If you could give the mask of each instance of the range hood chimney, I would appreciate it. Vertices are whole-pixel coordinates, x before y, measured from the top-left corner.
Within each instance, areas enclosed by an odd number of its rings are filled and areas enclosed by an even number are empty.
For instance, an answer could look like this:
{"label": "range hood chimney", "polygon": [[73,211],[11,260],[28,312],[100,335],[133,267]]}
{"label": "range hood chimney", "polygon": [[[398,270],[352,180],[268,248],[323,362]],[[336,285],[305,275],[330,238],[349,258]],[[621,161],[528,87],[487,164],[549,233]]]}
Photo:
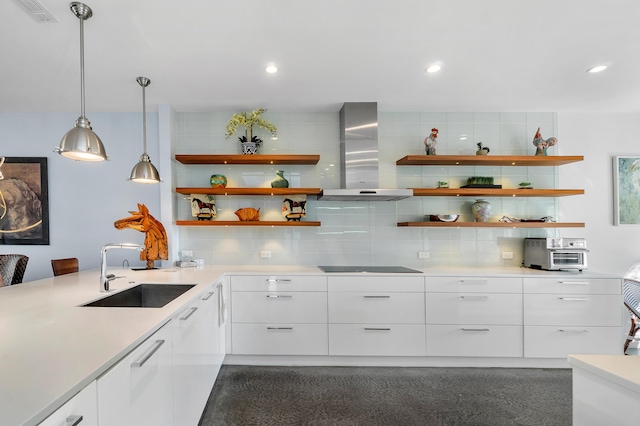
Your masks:
{"label": "range hood chimney", "polygon": [[410,197],[414,194],[411,189],[380,189],[378,166],[379,162],[377,106],[377,102],[346,102],[340,110],[340,147],[341,189],[324,189],[322,195],[317,199],[327,201],[395,201]]}

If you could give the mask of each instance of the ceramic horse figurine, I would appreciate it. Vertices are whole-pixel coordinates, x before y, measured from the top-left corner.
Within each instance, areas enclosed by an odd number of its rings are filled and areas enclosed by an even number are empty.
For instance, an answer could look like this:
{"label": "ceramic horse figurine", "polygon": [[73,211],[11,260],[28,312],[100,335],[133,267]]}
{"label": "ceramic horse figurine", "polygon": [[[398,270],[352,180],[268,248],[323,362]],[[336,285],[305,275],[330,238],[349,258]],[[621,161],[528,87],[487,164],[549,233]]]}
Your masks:
{"label": "ceramic horse figurine", "polygon": [[114,226],[119,230],[127,228],[133,229],[145,233],[144,250],[140,252],[140,260],[146,260],[146,269],[153,269],[155,260],[168,260],[168,248],[167,235],[162,223],[155,219],[149,212],[148,208],[143,204],[138,203],[138,211],[129,211],[132,216],[115,221]]}

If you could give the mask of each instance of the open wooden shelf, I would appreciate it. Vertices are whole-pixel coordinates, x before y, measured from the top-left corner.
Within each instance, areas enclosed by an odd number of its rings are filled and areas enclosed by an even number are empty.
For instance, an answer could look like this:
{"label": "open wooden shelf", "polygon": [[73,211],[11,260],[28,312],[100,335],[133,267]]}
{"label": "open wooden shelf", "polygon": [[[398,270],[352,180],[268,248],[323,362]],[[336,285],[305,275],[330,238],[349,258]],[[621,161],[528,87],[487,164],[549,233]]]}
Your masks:
{"label": "open wooden shelf", "polygon": [[304,194],[317,196],[322,193],[322,188],[222,188],[200,187],[182,187],[176,188],[176,192],[187,195],[192,194],[225,195],[253,195],[266,196],[289,195]]}
{"label": "open wooden shelf", "polygon": [[515,222],[511,223],[501,222],[432,222],[427,221],[423,222],[401,222],[397,223],[397,227],[429,227],[472,228],[486,228],[490,227],[503,228],[581,228],[585,227],[585,223],[579,223],[567,222],[563,223],[557,222]]}
{"label": "open wooden shelf", "polygon": [[175,157],[177,161],[183,164],[233,164],[256,165],[267,165],[271,164],[280,165],[314,165],[318,163],[321,155],[288,155],[280,154],[232,155],[184,154],[176,154]]}
{"label": "open wooden shelf", "polygon": [[178,220],[175,225],[182,226],[255,226],[262,226],[281,227],[285,226],[290,227],[316,227],[321,225],[321,222],[317,221],[219,221],[215,220],[211,221],[207,220],[206,221],[202,220],[201,221],[195,220]]}
{"label": "open wooden shelf", "polygon": [[396,165],[405,166],[410,165],[433,166],[538,166],[557,166],[585,160],[583,156],[508,156],[476,155],[408,155],[396,161]]}
{"label": "open wooden shelf", "polygon": [[480,196],[507,197],[558,197],[576,195],[584,195],[584,189],[524,189],[476,188],[413,188],[413,196],[463,196],[476,197]]}

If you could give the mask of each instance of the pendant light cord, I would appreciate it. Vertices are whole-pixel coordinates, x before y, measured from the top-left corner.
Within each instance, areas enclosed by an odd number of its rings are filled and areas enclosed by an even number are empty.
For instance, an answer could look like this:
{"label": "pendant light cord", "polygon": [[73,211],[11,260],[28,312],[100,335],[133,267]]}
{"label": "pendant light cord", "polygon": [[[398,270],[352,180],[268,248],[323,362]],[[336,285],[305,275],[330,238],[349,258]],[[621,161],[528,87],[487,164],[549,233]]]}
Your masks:
{"label": "pendant light cord", "polygon": [[147,137],[146,112],[146,108],[145,89],[146,85],[143,85],[142,88],[143,110],[143,151],[144,155],[148,155],[147,152]]}
{"label": "pendant light cord", "polygon": [[85,18],[81,16],[80,19],[80,58],[81,80],[81,117],[85,119],[85,94],[84,96],[85,88],[84,63],[84,20]]}

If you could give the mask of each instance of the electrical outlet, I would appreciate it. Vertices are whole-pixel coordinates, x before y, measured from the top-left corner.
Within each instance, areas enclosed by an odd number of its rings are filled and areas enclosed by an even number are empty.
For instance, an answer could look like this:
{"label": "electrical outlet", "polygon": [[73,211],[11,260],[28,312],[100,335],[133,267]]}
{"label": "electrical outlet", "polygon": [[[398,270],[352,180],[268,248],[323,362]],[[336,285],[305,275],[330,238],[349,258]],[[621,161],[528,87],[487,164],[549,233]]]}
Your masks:
{"label": "electrical outlet", "polygon": [[430,257],[430,252],[427,252],[422,251],[418,252],[418,258],[423,259],[429,259]]}
{"label": "electrical outlet", "polygon": [[513,259],[513,252],[502,252],[502,259],[509,260]]}
{"label": "electrical outlet", "polygon": [[264,259],[269,258],[271,258],[271,251],[261,251],[260,253],[260,257]]}

